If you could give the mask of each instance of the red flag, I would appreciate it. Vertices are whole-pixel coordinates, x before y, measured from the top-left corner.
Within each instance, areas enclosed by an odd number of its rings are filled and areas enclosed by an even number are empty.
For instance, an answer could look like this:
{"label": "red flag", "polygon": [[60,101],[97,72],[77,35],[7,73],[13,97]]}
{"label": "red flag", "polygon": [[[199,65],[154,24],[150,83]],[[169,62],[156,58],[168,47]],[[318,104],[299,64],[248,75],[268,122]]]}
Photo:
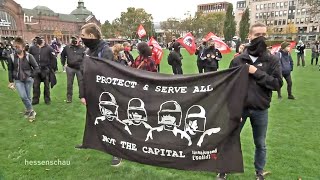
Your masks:
{"label": "red flag", "polygon": [[211,32],[207,34],[205,38],[206,42],[207,41],[211,39],[221,39],[215,35],[215,34]]}
{"label": "red flag", "polygon": [[139,37],[140,38],[144,37],[146,34],[146,32],[143,26],[140,24],[139,29],[138,27],[137,33]]}
{"label": "red flag", "polygon": [[195,38],[193,36],[190,32],[186,34],[183,38],[180,38],[176,41],[178,42],[188,51],[190,55],[191,55],[195,54],[196,50]]}
{"label": "red flag", "polygon": [[156,64],[160,64],[161,61],[163,56],[163,51],[161,47],[157,41],[152,37],[151,37],[148,43],[149,47],[151,44],[153,47],[153,52],[151,52],[155,55],[153,56],[157,58],[155,59],[154,59],[156,63]]}
{"label": "red flag", "polygon": [[[277,44],[273,45],[271,50],[271,54],[274,54],[280,50],[281,46],[281,44]],[[290,53],[292,49],[296,46],[296,42],[292,41],[291,43],[290,41]]]}
{"label": "red flag", "polygon": [[207,41],[211,39],[213,39],[215,43],[215,48],[219,50],[222,54],[227,54],[231,52],[231,50],[229,46],[217,36],[211,32],[205,37],[206,42]]}

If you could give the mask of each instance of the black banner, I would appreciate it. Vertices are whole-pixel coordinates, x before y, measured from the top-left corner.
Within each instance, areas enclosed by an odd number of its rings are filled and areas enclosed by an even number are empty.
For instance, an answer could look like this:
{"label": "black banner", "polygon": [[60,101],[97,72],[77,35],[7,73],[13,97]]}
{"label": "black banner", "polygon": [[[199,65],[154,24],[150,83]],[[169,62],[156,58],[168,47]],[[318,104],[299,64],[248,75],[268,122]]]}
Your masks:
{"label": "black banner", "polygon": [[174,76],[137,70],[111,61],[104,61],[87,57],[84,62],[84,72],[85,94],[87,102],[87,116],[83,144],[88,148],[99,150],[128,160],[158,166],[189,170],[220,172],[243,172],[243,163],[241,150],[239,125],[245,97],[247,93],[248,75],[248,66],[243,66],[218,72],[195,75]]}

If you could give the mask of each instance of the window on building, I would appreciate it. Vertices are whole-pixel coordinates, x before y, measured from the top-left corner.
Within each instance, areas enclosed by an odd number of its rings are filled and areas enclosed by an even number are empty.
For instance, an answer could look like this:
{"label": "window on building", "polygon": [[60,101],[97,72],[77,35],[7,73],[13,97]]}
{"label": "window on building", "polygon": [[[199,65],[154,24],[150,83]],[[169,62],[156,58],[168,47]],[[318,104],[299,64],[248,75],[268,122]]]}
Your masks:
{"label": "window on building", "polygon": [[276,4],[276,8],[279,8],[280,7],[280,3],[278,1]]}
{"label": "window on building", "polygon": [[271,3],[268,3],[268,8],[271,8]]}
{"label": "window on building", "polygon": [[267,17],[267,13],[265,11],[263,14],[263,18],[266,18]]}
{"label": "window on building", "polygon": [[300,21],[301,24],[303,24],[305,19],[303,18],[301,18]]}
{"label": "window on building", "polygon": [[274,17],[275,16],[275,12],[273,10],[271,13],[271,17]]}
{"label": "window on building", "polygon": [[272,8],[276,7],[275,6],[275,3],[272,3]]}
{"label": "window on building", "polygon": [[256,19],[259,19],[259,13],[256,13]]}
{"label": "window on building", "polygon": [[297,15],[300,15],[301,14],[301,10],[299,8],[297,11]]}
{"label": "window on building", "polygon": [[260,6],[258,5],[256,5],[256,10],[260,10]]}
{"label": "window on building", "polygon": [[290,13],[288,14],[292,14],[292,10],[287,11]]}
{"label": "window on building", "polygon": [[283,11],[279,11],[279,16],[282,16],[283,15]]}
{"label": "window on building", "polygon": [[295,14],[296,12],[296,10],[292,10],[292,13]]}
{"label": "window on building", "polygon": [[301,14],[301,15],[305,15],[306,13],[306,9],[302,9]]}
{"label": "window on building", "polygon": [[286,19],[283,19],[282,24],[284,25],[288,24],[286,22]]}
{"label": "window on building", "polygon": [[278,21],[276,20],[274,20],[274,25],[278,25]]}
{"label": "window on building", "polygon": [[263,4],[261,4],[260,7],[261,11],[263,8]]}
{"label": "window on building", "polygon": [[283,13],[284,16],[287,16],[287,11],[286,9]]}
{"label": "window on building", "polygon": [[271,13],[269,11],[267,14],[267,17],[270,17]]}
{"label": "window on building", "polygon": [[284,7],[287,7],[288,6],[288,2],[284,2]]}
{"label": "window on building", "polygon": [[267,4],[264,4],[264,9],[267,9]]}
{"label": "window on building", "polygon": [[263,17],[262,18],[262,13],[259,13],[259,18],[262,19]]}
{"label": "window on building", "polygon": [[283,8],[284,4],[282,1],[280,4],[280,8]]}
{"label": "window on building", "polygon": [[278,23],[278,25],[281,25],[281,22],[283,21],[279,20]]}
{"label": "window on building", "polygon": [[275,17],[278,17],[279,16],[279,12],[277,10],[275,13]]}

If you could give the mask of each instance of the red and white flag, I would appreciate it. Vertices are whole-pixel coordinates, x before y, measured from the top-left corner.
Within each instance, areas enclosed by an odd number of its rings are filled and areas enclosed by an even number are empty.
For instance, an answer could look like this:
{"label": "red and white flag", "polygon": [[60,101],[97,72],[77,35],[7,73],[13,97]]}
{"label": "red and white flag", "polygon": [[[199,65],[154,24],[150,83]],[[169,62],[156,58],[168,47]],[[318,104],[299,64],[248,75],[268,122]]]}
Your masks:
{"label": "red and white flag", "polygon": [[231,49],[225,42],[220,39],[222,38],[220,38],[211,32],[210,33],[209,32],[207,36],[206,34],[205,40],[207,41],[211,39],[213,39],[215,43],[215,48],[219,50],[222,54],[226,54],[231,53]]}
{"label": "red and white flag", "polygon": [[151,44],[153,47],[153,52],[151,53],[155,54],[156,59],[154,59],[156,63],[156,64],[160,64],[161,61],[163,56],[163,51],[161,47],[157,41],[152,37],[151,37],[148,43],[149,47]]}
{"label": "red and white flag", "polygon": [[137,33],[139,37],[140,38],[144,37],[146,34],[146,32],[143,26],[140,24],[139,29],[138,27]]}
{"label": "red and white flag", "polygon": [[[271,54],[274,54],[280,50],[281,46],[281,44],[274,44],[276,45],[272,45]],[[294,42],[290,42],[290,53],[292,49],[296,46],[296,42],[292,41]]]}
{"label": "red and white flag", "polygon": [[183,38],[180,38],[176,41],[178,42],[188,51],[190,55],[191,55],[195,54],[196,50],[195,38],[193,36],[190,32],[186,34]]}

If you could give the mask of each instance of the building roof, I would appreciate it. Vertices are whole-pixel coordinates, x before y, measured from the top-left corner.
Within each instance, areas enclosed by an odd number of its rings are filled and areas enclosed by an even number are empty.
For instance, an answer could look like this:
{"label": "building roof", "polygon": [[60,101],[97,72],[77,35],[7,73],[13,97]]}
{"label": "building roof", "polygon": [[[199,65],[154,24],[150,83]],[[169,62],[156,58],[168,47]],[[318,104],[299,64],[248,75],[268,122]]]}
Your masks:
{"label": "building roof", "polygon": [[[49,10],[46,10],[37,8],[29,9],[23,8],[24,13],[29,16],[33,16],[33,18],[39,18],[39,16],[55,16],[59,18],[59,20],[63,21],[72,22],[81,22],[84,20],[77,18],[77,16],[68,14],[64,14],[56,13],[51,10],[53,12],[48,11],[50,10],[48,7]],[[43,5],[42,7],[44,7]],[[41,11],[41,15],[40,13]]]}
{"label": "building roof", "polygon": [[86,9],[86,6],[85,8],[83,0],[79,0],[77,9],[73,10],[71,13],[71,14],[76,15],[85,15],[89,16],[87,15],[92,15],[92,12]]}

